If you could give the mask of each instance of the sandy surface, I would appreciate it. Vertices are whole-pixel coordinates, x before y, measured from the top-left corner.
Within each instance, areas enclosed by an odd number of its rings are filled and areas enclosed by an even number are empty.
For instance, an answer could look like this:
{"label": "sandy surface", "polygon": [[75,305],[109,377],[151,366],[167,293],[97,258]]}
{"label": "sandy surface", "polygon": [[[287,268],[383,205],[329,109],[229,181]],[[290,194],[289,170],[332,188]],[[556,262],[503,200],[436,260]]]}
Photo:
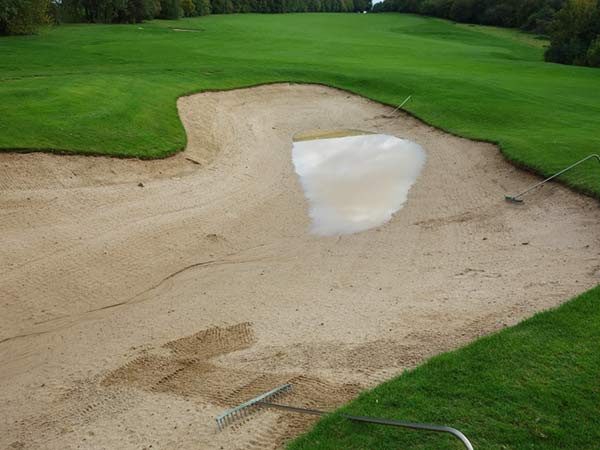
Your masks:
{"label": "sandy surface", "polygon": [[[246,423],[217,434],[214,415],[282,382],[292,381],[297,391],[286,399],[293,404],[330,408],[438,352],[453,348],[558,304],[596,284],[600,274],[600,210],[597,203],[554,184],[529,196],[523,206],[505,203],[502,197],[528,185],[536,179],[505,163],[496,147],[453,137],[368,100],[326,87],[282,84],[228,92],[200,94],[180,99],[179,110],[189,136],[188,150],[170,160],[149,162],[36,154],[22,155],[0,154],[0,412],[0,449],[274,449],[311,423],[299,417],[272,412],[259,413]],[[347,128],[386,133],[416,141],[427,151],[428,161],[404,208],[383,227],[343,238],[317,238],[308,234],[307,205],[291,161],[292,136],[300,131]]]}

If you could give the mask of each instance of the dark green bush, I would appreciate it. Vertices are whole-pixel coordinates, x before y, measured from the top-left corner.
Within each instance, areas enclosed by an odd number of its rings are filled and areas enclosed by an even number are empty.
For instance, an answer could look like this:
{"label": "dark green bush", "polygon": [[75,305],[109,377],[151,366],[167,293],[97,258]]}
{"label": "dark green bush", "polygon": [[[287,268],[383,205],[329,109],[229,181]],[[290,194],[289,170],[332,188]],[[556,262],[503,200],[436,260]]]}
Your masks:
{"label": "dark green bush", "polygon": [[157,17],[164,19],[177,19],[183,16],[183,11],[181,5],[180,0],[160,0],[160,11]]}
{"label": "dark green bush", "polygon": [[600,35],[600,2],[596,0],[568,0],[564,7],[557,13],[554,21],[551,26],[551,44],[545,55],[547,61],[565,64],[587,65],[596,60],[596,47],[592,48]]}
{"label": "dark green bush", "polygon": [[13,34],[30,34],[35,32],[42,25],[49,23],[50,19],[48,15],[50,6],[49,0],[0,0],[0,34],[4,35]]}
{"label": "dark green bush", "polygon": [[537,34],[548,34],[557,12],[557,10],[548,5],[546,5],[529,15],[521,26],[522,29]]}
{"label": "dark green bush", "polygon": [[154,18],[160,13],[160,1],[156,0],[128,0],[126,10],[125,21],[135,23]]}
{"label": "dark green bush", "polygon": [[211,7],[210,0],[194,0],[196,15],[201,16],[207,15],[211,13]]}
{"label": "dark green bush", "polygon": [[181,0],[181,6],[182,12],[184,17],[191,17],[196,15],[196,8],[195,3],[191,0]]}
{"label": "dark green bush", "polygon": [[600,36],[593,41],[588,49],[587,54],[587,65],[594,67],[600,67]]}

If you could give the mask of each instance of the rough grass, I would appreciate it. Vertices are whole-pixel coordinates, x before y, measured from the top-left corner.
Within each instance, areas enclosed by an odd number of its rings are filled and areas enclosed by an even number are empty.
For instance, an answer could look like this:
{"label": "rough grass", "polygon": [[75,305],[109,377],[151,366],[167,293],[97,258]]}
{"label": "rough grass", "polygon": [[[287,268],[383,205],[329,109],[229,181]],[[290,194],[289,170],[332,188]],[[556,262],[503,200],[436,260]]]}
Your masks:
{"label": "rough grass", "polygon": [[[166,156],[185,147],[185,133],[177,116],[176,99],[183,94],[209,89],[225,89],[277,81],[290,81],[322,83],[346,89],[385,103],[397,105],[410,93],[414,96],[405,108],[429,123],[460,135],[499,143],[509,160],[543,174],[551,174],[577,159],[600,149],[600,135],[597,131],[600,112],[600,70],[543,63],[540,41],[509,30],[461,25],[431,18],[394,14],[293,14],[285,15],[222,15],[176,21],[156,21],[139,25],[63,25],[36,36],[0,38],[0,148],[56,150],[149,158]],[[600,197],[600,165],[591,162],[564,177],[564,181],[585,192]],[[172,28],[200,30],[196,32],[176,32]]]}
{"label": "rough grass", "polygon": [[[341,410],[345,413],[455,426],[467,435],[477,450],[532,450],[597,449],[600,439],[600,286],[555,310],[539,314],[521,324],[475,342],[459,350],[434,357],[423,365],[364,394]],[[348,422],[337,414],[320,421],[312,431],[289,446],[289,450],[390,450],[395,449],[428,450],[465,449],[460,442],[444,435]]]}

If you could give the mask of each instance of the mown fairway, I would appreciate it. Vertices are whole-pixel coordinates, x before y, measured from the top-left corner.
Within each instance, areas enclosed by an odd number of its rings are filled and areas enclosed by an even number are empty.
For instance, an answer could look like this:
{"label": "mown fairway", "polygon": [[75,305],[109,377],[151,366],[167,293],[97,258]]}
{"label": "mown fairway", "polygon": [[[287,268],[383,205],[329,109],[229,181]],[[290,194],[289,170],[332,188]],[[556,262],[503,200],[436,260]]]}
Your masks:
{"label": "mown fairway", "polygon": [[[176,98],[184,94],[207,89],[224,89],[276,81],[320,82],[349,90],[389,104],[399,104],[409,93],[414,96],[406,108],[427,122],[463,136],[498,142],[509,159],[546,175],[600,148],[599,122],[600,112],[600,70],[542,63],[542,42],[507,30],[459,25],[434,19],[394,14],[292,14],[212,16],[171,22],[157,21],[140,25],[63,25],[36,36],[0,38],[0,148],[60,150],[152,158],[165,156],[185,147],[185,134],[177,116]],[[569,184],[594,195],[600,195],[600,168],[592,163],[564,177]],[[195,29],[199,32],[175,31],[171,28]]]}

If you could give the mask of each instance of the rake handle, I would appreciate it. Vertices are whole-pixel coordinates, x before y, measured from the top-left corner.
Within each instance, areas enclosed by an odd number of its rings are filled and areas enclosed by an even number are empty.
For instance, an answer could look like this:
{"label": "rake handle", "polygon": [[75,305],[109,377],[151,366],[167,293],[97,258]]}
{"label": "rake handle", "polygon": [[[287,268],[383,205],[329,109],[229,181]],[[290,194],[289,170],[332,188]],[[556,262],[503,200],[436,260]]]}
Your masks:
{"label": "rake handle", "polygon": [[596,158],[600,163],[600,155],[596,154],[591,154],[586,157],[564,169],[549,177],[535,184],[524,191],[514,196],[506,196],[506,199],[511,201],[518,202],[522,202],[521,197],[540,186],[553,179],[559,176],[577,166],[586,161],[592,158]]}
{"label": "rake handle", "polygon": [[[473,446],[465,435],[457,429],[451,427],[400,421],[362,416],[356,416],[343,414],[342,417],[355,422],[367,423],[413,429],[444,433],[450,434],[460,440],[467,450],[474,450]],[[257,404],[265,407],[312,415],[323,416],[331,413],[324,411],[304,408],[261,401],[260,400]]]}

